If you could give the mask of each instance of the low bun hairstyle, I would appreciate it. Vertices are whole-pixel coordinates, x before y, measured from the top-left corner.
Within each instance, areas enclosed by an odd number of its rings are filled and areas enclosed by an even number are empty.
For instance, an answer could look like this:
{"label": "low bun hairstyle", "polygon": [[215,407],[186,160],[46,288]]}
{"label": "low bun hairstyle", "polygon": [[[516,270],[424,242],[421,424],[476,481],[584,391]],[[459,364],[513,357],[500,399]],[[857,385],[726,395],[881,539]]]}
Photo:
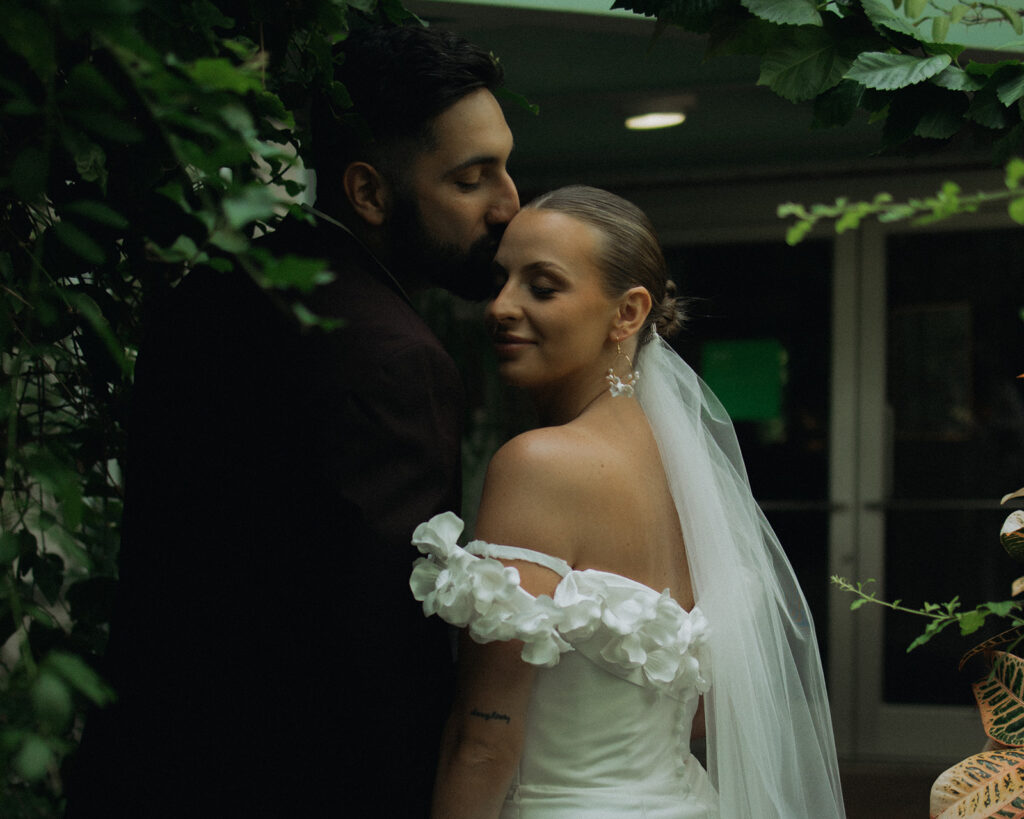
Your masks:
{"label": "low bun hairstyle", "polygon": [[652,327],[664,338],[672,337],[683,325],[685,316],[676,294],[676,286],[668,277],[667,266],[653,227],[644,212],[629,201],[602,189],[579,185],[573,185],[557,189],[536,198],[524,207],[562,213],[595,228],[604,238],[597,261],[604,275],[605,290],[612,297],[620,296],[632,287],[643,286],[651,294],[652,308],[638,335],[638,344],[643,345],[653,338]]}

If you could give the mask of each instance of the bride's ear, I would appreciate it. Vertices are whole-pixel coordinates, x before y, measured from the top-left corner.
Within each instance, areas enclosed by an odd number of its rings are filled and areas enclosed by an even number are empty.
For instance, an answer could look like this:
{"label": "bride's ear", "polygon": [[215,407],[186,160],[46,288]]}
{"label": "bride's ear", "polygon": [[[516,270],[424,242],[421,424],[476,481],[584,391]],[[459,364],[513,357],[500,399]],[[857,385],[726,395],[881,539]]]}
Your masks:
{"label": "bride's ear", "polygon": [[652,300],[650,294],[646,288],[641,286],[632,287],[621,297],[612,326],[612,336],[621,341],[634,335],[641,329],[652,307]]}

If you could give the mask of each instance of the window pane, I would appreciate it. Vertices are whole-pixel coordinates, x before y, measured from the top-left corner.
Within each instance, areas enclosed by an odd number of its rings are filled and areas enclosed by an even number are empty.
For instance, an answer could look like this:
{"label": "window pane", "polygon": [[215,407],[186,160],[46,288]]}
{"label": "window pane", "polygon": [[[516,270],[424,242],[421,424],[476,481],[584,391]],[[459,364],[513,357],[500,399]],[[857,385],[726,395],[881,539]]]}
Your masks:
{"label": "window pane", "polygon": [[[886,514],[886,592],[912,605],[948,601],[958,594],[967,609],[987,600],[1009,599],[1011,580],[1024,573],[1024,567],[1011,561],[999,545],[998,532],[1009,509],[998,507],[998,498],[1024,484],[1024,384],[1015,378],[1024,368],[1024,324],[1019,313],[1024,305],[1024,235],[1015,229],[890,237],[887,248],[889,325],[887,373],[892,445],[892,487]],[[968,638],[952,633],[907,655],[905,649],[927,621],[907,615],[889,614],[886,623],[885,699],[890,702],[973,703],[969,684],[978,674],[977,667],[958,674],[958,657],[972,645],[1008,626],[1004,621]]]}

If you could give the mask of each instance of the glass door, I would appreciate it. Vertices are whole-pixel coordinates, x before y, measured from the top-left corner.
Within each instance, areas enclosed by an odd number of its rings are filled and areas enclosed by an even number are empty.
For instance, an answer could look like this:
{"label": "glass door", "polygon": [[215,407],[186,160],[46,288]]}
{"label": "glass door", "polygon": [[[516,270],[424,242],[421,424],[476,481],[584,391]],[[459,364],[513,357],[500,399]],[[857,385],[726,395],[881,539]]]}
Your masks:
{"label": "glass door", "polygon": [[[1024,485],[1024,382],[1015,377],[1024,370],[1024,230],[996,228],[893,233],[872,225],[839,248],[850,302],[836,344],[854,346],[838,357],[836,375],[843,385],[832,398],[850,402],[838,415],[846,439],[834,439],[833,498],[840,510],[831,550],[837,571],[857,579],[875,578],[879,595],[915,606],[959,598],[966,609],[984,601],[1009,599],[1011,581],[1024,573],[1002,550],[997,536],[1008,509],[999,505],[999,497]],[[1006,626],[998,623],[966,639],[951,631],[909,653],[906,646],[923,630],[926,620],[868,606],[849,614],[850,595],[833,595],[834,639],[853,646],[845,659],[835,658],[831,674],[839,683],[841,746],[857,755],[945,760],[952,764],[981,749],[984,740],[969,684],[982,673],[974,666],[958,672],[958,659],[969,647]]]}

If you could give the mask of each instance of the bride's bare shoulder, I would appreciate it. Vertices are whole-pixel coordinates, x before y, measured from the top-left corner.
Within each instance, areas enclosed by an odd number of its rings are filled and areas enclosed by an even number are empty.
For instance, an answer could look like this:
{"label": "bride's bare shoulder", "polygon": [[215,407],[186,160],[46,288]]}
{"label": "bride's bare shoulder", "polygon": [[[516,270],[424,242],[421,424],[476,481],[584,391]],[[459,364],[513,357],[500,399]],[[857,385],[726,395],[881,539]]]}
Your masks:
{"label": "bride's bare shoulder", "polygon": [[601,445],[585,432],[567,426],[540,428],[516,436],[499,449],[488,466],[477,524],[477,538],[546,551],[572,562],[575,538],[578,532],[579,516],[594,508],[594,492],[600,490],[601,457],[594,451]]}

